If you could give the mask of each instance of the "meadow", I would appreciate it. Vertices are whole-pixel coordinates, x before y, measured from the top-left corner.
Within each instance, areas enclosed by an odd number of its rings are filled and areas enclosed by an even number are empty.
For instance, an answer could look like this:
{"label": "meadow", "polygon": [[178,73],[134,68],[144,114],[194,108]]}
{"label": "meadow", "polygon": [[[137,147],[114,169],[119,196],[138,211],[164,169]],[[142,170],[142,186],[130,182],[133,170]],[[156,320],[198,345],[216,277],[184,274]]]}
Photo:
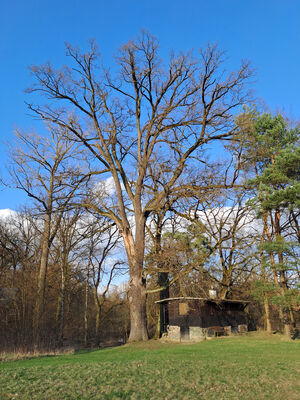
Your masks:
{"label": "meadow", "polygon": [[196,344],[171,344],[153,341],[97,350],[87,350],[65,355],[36,357],[11,361],[1,361],[0,366],[0,399],[60,399],[168,399],[172,400],[187,399],[279,399],[300,399],[300,341],[287,341],[280,336],[267,337],[261,334],[249,334],[244,336],[217,338]]}

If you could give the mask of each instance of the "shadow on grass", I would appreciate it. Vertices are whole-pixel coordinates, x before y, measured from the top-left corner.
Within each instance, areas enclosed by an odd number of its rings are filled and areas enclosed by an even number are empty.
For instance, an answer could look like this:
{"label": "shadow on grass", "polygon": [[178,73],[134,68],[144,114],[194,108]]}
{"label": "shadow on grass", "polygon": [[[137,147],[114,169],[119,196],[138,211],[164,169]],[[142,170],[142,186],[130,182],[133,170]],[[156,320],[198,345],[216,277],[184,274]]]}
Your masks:
{"label": "shadow on grass", "polygon": [[76,355],[79,354],[86,354],[96,352],[107,349],[112,348],[124,346],[124,344],[119,342],[115,342],[117,343],[104,344],[99,347],[93,348],[89,348],[79,349],[75,350],[74,354]]}

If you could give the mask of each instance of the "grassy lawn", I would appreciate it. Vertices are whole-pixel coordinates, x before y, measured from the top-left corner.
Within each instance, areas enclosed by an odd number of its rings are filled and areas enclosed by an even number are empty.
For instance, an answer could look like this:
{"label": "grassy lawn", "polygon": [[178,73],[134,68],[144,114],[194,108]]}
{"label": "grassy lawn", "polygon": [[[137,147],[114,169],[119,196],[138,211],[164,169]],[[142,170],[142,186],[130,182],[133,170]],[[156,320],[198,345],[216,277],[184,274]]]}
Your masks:
{"label": "grassy lawn", "polygon": [[265,336],[255,335],[241,337],[219,338],[192,345],[182,344],[164,344],[154,341],[144,344],[136,344],[119,347],[60,356],[43,357],[0,363],[0,399],[90,399],[172,399],[243,399],[300,399],[300,341],[288,342],[274,336],[267,340]]}

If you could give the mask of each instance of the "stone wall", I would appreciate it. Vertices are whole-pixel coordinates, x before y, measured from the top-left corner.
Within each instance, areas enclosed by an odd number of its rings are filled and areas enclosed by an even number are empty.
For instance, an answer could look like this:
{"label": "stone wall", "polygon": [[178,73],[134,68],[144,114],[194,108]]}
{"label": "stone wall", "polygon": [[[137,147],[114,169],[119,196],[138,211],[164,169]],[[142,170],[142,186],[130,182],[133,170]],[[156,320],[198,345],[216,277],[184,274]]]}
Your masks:
{"label": "stone wall", "polygon": [[207,330],[206,328],[196,327],[190,327],[190,340],[193,341],[199,341],[204,340],[207,334]]}
{"label": "stone wall", "polygon": [[169,325],[167,329],[167,335],[168,339],[176,341],[180,341],[180,328],[179,326],[175,326]]}
{"label": "stone wall", "polygon": [[168,325],[167,332],[163,336],[163,338],[173,341],[189,341],[198,342],[210,337],[219,336],[225,335],[226,337],[232,333],[244,333],[248,331],[248,328],[246,324],[242,324],[235,327],[228,326],[222,327],[213,327],[205,328],[194,326],[190,326],[183,336],[181,332],[180,326],[172,325]]}
{"label": "stone wall", "polygon": [[240,324],[242,325],[238,325],[238,333],[244,333],[248,332],[248,326],[245,324]]}

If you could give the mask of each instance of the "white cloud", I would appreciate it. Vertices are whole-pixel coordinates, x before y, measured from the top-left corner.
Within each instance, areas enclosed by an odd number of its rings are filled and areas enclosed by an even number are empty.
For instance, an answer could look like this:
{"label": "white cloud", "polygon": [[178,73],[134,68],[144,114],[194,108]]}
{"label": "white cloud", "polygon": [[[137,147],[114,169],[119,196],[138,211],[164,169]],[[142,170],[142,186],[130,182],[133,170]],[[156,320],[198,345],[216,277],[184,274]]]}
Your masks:
{"label": "white cloud", "polygon": [[[95,184],[95,189],[96,191],[99,190],[107,196],[111,197],[115,195],[116,193],[116,189],[113,177],[111,176],[104,180],[102,180]],[[121,188],[123,192],[126,189],[121,181]]]}
{"label": "white cloud", "polygon": [[105,180],[100,182],[100,184],[103,188],[106,193],[110,196],[112,196],[116,191],[115,185],[113,177],[110,177]]}
{"label": "white cloud", "polygon": [[4,220],[10,217],[16,216],[17,214],[14,210],[8,209],[0,209],[0,219]]}

